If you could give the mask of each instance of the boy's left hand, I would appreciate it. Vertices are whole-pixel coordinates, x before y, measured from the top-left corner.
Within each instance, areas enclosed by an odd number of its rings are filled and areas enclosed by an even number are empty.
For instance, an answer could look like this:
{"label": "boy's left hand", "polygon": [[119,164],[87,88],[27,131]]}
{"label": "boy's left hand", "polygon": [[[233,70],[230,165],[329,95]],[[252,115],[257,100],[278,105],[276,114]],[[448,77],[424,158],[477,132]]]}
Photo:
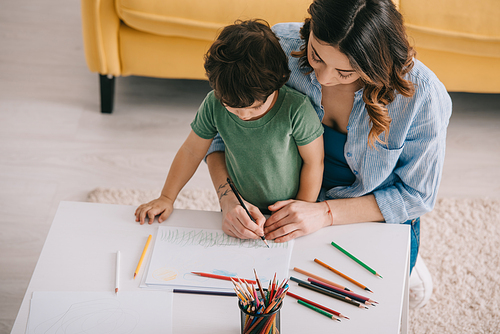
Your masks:
{"label": "boy's left hand", "polygon": [[160,223],[167,219],[173,211],[173,202],[169,199],[161,195],[159,198],[151,201],[147,203],[141,205],[136,209],[135,214],[136,218],[136,222],[140,222],[142,226],[145,222],[147,217],[149,220],[149,224],[153,223],[155,216],[159,215],[158,220],[159,224]]}

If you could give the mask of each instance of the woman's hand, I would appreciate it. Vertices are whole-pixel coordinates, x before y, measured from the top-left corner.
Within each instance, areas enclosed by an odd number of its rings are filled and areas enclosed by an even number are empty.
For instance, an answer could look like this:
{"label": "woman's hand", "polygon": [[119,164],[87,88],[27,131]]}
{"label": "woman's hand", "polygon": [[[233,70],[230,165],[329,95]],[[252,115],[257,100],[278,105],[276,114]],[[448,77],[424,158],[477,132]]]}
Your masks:
{"label": "woman's hand", "polygon": [[287,200],[278,202],[268,207],[274,213],[265,221],[264,230],[266,238],[278,242],[285,242],[304,235],[312,233],[324,227],[331,225],[333,219],[328,212],[330,210],[324,202],[313,203],[296,200]]}
{"label": "woman's hand", "polygon": [[164,196],[160,196],[159,198],[144,204],[140,205],[135,211],[136,221],[143,225],[147,216],[149,219],[149,224],[153,223],[155,216],[159,215],[158,222],[160,223],[166,220],[170,215],[173,211],[173,202],[168,198]]}
{"label": "woman's hand", "polygon": [[256,239],[263,235],[263,227],[265,222],[265,218],[258,208],[251,204],[243,200],[248,210],[256,222],[255,224],[249,217],[245,210],[239,203],[232,191],[230,191],[220,199],[220,203],[223,215],[222,230],[227,234],[234,237],[242,239]]}

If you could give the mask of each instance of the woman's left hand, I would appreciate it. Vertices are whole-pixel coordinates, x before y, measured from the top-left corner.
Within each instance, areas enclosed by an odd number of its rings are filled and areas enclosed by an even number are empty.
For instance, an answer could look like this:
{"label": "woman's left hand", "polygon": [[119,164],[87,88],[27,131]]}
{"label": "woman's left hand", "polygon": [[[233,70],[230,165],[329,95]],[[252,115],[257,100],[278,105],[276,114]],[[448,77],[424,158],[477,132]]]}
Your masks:
{"label": "woman's left hand", "polygon": [[312,233],[331,224],[331,218],[328,213],[328,209],[325,203],[321,202],[313,203],[296,200],[288,200],[284,201],[280,201],[268,207],[273,214],[269,217],[264,225],[264,230],[266,238],[278,242],[285,242],[304,235]]}

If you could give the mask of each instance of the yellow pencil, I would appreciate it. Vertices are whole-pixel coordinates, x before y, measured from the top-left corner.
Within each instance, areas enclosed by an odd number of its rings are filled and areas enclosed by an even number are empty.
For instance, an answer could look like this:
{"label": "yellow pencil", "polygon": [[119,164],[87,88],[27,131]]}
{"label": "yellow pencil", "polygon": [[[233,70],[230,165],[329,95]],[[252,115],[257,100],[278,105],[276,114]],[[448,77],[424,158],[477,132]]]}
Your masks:
{"label": "yellow pencil", "polygon": [[134,273],[134,280],[136,276],[140,269],[144,258],[150,243],[152,236],[153,235],[149,235],[148,239],[147,240],[146,244],[143,251],[136,269]]}

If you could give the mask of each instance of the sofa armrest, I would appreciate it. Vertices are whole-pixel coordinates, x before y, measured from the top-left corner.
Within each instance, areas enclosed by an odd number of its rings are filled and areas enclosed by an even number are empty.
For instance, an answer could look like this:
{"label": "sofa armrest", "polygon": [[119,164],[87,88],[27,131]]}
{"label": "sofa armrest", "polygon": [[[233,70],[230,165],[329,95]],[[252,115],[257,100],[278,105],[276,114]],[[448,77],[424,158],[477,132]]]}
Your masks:
{"label": "sofa armrest", "polygon": [[119,54],[118,33],[120,24],[120,20],[116,12],[114,0],[81,0],[82,20],[82,28],[86,61],[90,71],[108,75],[119,76],[121,73],[121,68]]}

